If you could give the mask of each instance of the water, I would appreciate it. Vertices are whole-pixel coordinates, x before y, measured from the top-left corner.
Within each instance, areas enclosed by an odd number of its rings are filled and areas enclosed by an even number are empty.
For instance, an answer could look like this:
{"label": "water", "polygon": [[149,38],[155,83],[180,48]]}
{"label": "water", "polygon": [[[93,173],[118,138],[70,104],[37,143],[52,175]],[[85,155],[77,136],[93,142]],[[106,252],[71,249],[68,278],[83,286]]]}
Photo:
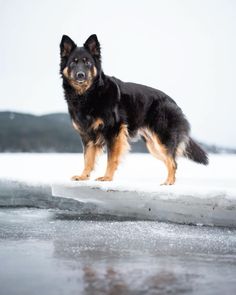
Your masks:
{"label": "water", "polygon": [[47,294],[118,294],[204,294],[236,294],[236,230],[232,229],[181,225],[113,218],[109,216],[80,216],[74,212],[55,210],[23,209],[0,209],[0,278],[1,294],[6,295],[22,294],[26,295]]}

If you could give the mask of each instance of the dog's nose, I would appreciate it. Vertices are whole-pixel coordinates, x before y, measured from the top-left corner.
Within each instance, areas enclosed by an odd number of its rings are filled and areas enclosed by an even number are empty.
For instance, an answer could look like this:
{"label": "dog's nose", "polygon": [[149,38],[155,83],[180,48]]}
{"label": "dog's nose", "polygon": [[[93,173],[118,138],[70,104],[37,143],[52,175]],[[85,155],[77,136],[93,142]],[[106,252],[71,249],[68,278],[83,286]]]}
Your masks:
{"label": "dog's nose", "polygon": [[80,79],[84,79],[85,77],[85,73],[80,71],[80,72],[77,73],[77,78]]}

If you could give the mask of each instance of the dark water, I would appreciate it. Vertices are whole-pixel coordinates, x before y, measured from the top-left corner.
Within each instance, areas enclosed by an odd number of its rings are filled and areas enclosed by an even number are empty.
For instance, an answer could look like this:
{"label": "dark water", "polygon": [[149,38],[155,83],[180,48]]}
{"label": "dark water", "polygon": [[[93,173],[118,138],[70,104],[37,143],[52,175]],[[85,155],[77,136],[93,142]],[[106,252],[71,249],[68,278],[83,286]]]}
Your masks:
{"label": "dark water", "polygon": [[236,230],[232,229],[176,225],[156,222],[113,219],[107,216],[103,217],[80,216],[68,211],[29,209],[0,209],[0,295],[29,294],[115,294],[215,294],[236,294]]}

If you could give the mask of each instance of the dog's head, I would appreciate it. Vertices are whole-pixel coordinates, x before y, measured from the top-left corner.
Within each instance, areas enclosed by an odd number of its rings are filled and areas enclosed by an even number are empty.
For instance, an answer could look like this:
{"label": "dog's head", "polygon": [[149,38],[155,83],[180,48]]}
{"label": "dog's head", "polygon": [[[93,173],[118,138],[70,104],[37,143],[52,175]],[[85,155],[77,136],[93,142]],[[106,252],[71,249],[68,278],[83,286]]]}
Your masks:
{"label": "dog's head", "polygon": [[60,54],[61,58],[60,71],[63,78],[73,87],[77,94],[81,95],[85,93],[93,84],[96,79],[99,79],[101,70],[101,60],[100,45],[96,35],[91,35],[85,42],[83,47],[78,47],[70,37],[63,35],[60,45]]}

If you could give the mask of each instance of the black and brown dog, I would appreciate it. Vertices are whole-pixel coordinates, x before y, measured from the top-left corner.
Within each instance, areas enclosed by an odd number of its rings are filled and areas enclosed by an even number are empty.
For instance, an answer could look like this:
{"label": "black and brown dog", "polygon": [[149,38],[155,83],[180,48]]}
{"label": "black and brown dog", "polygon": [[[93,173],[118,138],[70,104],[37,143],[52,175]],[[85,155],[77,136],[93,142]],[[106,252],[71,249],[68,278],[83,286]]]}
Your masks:
{"label": "black and brown dog", "polygon": [[61,59],[60,70],[63,80],[63,86],[70,116],[74,127],[80,134],[84,148],[84,169],[81,175],[72,177],[73,180],[87,180],[94,167],[96,158],[107,145],[108,157],[107,169],[104,176],[96,179],[102,181],[111,181],[118,166],[122,156],[129,148],[129,139],[140,134],[145,141],[147,148],[152,155],[165,163],[169,174],[163,184],[170,185],[174,184],[177,166],[176,157],[181,155],[201,164],[208,165],[207,154],[193,140],[189,135],[190,126],[182,111],[170,97],[161,91],[135,83],[126,83],[116,78],[105,75],[102,70],[100,45],[96,35],[92,35],[88,38],[83,47],[78,47],[69,37],[64,35],[61,40],[60,49]]}

